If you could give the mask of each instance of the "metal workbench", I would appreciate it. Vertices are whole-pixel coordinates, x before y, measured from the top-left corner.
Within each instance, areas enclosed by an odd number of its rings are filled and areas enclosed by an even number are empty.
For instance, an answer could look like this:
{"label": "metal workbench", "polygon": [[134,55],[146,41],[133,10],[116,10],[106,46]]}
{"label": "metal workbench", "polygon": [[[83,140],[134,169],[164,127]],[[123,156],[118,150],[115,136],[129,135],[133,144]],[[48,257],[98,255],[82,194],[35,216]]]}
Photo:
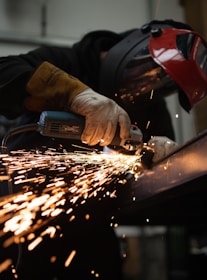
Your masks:
{"label": "metal workbench", "polygon": [[134,224],[147,223],[154,224],[189,223],[207,223],[207,131],[205,131],[182,146],[172,154],[162,160],[150,168],[145,170],[137,180],[131,179],[125,188],[121,193],[119,199],[121,207],[117,210],[116,214],[121,223],[128,224]]}

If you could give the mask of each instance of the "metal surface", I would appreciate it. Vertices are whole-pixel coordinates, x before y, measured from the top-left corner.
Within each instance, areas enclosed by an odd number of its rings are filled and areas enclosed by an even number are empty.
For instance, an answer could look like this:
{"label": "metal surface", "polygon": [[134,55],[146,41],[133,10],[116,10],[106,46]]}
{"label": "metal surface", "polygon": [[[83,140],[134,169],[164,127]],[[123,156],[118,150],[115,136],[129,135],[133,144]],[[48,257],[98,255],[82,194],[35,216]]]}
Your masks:
{"label": "metal surface", "polygon": [[127,186],[127,190],[123,191],[120,201],[121,207],[117,214],[121,219],[122,223],[134,223],[142,221],[150,220],[150,217],[156,217],[155,222],[164,223],[175,217],[174,221],[190,221],[194,217],[198,218],[202,216],[207,216],[207,130],[200,135],[198,137],[187,143],[174,153],[169,156],[158,163],[150,169],[144,171],[140,177],[136,181],[132,179]]}

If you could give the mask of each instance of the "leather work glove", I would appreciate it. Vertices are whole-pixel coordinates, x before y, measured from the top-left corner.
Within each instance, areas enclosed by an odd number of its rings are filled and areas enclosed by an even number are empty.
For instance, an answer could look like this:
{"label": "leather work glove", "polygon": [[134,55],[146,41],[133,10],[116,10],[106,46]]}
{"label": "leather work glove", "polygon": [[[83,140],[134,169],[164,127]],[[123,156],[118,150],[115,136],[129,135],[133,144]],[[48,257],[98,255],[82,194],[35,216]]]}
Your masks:
{"label": "leather work glove", "polygon": [[120,127],[120,139],[128,139],[129,135],[130,127],[131,123],[128,115],[121,107],[116,104],[116,102],[89,89],[87,89],[76,96],[73,100],[70,107],[71,111],[86,117],[86,121],[85,128],[81,136],[81,140],[89,145],[94,145],[98,143],[102,146],[106,146],[110,144],[114,137],[116,132],[117,126],[118,124]]}
{"label": "leather work glove", "polygon": [[95,92],[90,88],[79,80],[53,65],[47,62],[43,62],[36,70],[28,82],[26,88],[28,94],[24,104],[27,110],[37,112],[41,112],[46,110],[65,111],[71,111],[85,117],[85,127],[81,136],[81,140],[89,145],[95,145],[99,143],[99,145],[104,146],[109,145],[113,139],[118,125],[120,126],[120,139],[128,139],[130,131],[131,122],[127,113],[112,100]]}
{"label": "leather work glove", "polygon": [[175,151],[179,146],[178,144],[167,137],[161,136],[153,136],[148,142],[148,147],[151,147],[154,151],[154,155],[152,160],[153,162],[157,162]]}

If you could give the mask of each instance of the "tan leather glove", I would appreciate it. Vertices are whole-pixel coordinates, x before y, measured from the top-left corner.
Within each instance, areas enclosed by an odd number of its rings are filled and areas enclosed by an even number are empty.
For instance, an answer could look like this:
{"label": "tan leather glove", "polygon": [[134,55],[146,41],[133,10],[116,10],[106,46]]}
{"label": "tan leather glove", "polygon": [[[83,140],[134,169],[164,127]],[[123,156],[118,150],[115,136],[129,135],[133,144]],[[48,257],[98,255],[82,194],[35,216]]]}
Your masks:
{"label": "tan leather glove", "polygon": [[29,95],[25,100],[24,105],[29,111],[40,112],[47,110],[57,110],[68,111],[73,98],[78,94],[89,87],[83,83],[79,80],[72,76],[68,74],[59,68],[53,65],[48,62],[43,62],[36,70],[26,85],[26,89]]}
{"label": "tan leather glove", "polygon": [[26,89],[29,94],[25,101],[25,106],[29,111],[41,112],[45,110],[52,110],[71,111],[86,117],[86,122],[85,127],[81,137],[81,140],[89,145],[95,145],[99,143],[102,146],[109,145],[113,139],[116,131],[117,125],[120,125],[120,139],[128,139],[131,125],[130,118],[126,112],[112,100],[95,92],[86,85],[77,79],[51,64],[47,62],[43,62],[34,73],[27,84]]}

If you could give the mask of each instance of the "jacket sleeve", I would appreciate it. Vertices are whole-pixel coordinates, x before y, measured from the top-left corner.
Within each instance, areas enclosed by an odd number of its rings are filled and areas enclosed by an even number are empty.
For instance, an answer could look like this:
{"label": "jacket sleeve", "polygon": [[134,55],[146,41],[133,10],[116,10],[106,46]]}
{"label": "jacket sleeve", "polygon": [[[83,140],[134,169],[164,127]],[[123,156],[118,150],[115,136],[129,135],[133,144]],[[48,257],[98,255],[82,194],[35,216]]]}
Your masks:
{"label": "jacket sleeve", "polygon": [[0,57],[0,96],[1,100],[0,105],[0,114],[5,116],[10,119],[16,118],[27,111],[24,105],[24,101],[28,94],[26,87],[29,80],[41,63],[47,61],[62,69],[66,71],[72,75],[77,73],[72,60],[74,59],[71,48],[51,47],[42,47],[27,53],[13,56],[12,55],[5,57]]}

